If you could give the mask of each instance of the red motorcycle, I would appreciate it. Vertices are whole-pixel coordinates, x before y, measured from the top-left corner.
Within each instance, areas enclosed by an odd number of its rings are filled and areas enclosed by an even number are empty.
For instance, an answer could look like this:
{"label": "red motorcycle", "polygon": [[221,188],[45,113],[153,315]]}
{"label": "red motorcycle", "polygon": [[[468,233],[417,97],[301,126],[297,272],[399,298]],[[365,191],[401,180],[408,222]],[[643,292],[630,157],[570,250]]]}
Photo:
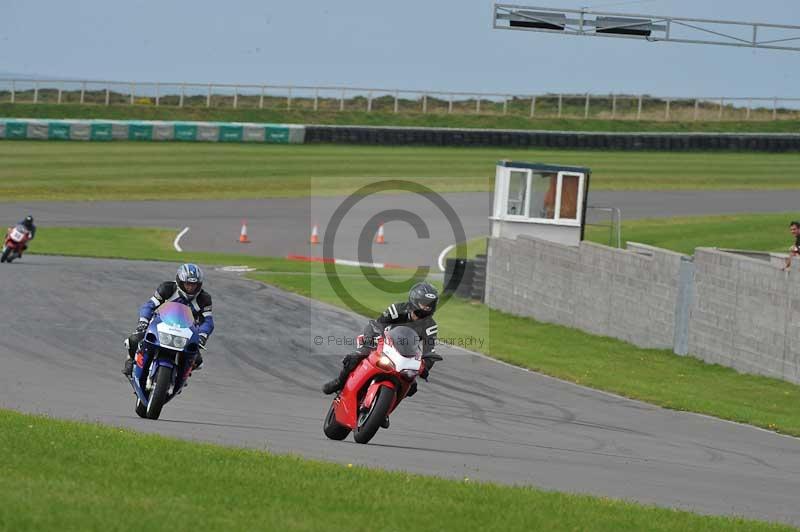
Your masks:
{"label": "red motorcycle", "polygon": [[4,246],[0,255],[0,263],[5,262],[11,263],[15,259],[21,257],[22,253],[26,246],[26,244],[30,238],[30,233],[22,224],[17,226],[8,228]]}
{"label": "red motorcycle", "polygon": [[[334,398],[325,420],[323,429],[326,436],[334,440],[344,440],[352,431],[356,442],[364,444],[368,443],[381,427],[388,428],[388,417],[408,394],[411,389],[416,387],[416,378],[424,370],[422,350],[419,337],[413,329],[402,325],[388,330],[378,339],[376,347],[349,376],[341,392]],[[433,358],[440,360],[439,355],[429,355]]]}

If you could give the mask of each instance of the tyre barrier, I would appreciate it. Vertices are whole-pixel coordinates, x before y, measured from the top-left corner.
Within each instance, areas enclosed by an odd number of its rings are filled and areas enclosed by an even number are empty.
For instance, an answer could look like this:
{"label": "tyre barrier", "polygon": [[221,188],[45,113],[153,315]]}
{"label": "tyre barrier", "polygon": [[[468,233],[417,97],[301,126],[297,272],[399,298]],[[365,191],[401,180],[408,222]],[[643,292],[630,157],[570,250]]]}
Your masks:
{"label": "tyre barrier", "polygon": [[475,300],[483,302],[485,297],[487,255],[478,255],[474,258],[470,259],[462,259],[448,258],[445,263],[444,282],[444,293],[447,294],[451,293],[462,298]]}
{"label": "tyre barrier", "polygon": [[467,129],[313,125],[305,127],[305,143],[359,144],[393,146],[407,145],[480,147],[495,146],[527,148],[541,148],[668,151],[695,151],[712,150],[782,152],[800,152],[800,134],[765,133],[620,133]]}
{"label": "tyre barrier", "polygon": [[702,151],[711,150],[775,152],[800,152],[800,133],[613,133],[523,130],[497,130],[401,127],[302,125],[245,123],[94,120],[66,120],[0,118],[0,139],[73,140],[96,141],[124,140],[141,141],[248,142],[288,144],[321,143],[402,146],[406,145],[435,146],[588,149],[638,151]]}

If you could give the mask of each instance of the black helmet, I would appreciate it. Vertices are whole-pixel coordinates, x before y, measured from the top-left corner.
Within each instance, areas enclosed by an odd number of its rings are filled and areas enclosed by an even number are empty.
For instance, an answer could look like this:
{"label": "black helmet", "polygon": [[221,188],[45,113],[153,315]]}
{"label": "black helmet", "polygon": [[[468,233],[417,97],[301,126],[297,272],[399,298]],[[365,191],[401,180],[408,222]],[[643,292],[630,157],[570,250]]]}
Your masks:
{"label": "black helmet", "polygon": [[414,358],[421,353],[421,338],[412,328],[405,326],[397,326],[386,331],[384,335],[384,344],[393,348],[402,356],[408,358]]}
{"label": "black helmet", "polygon": [[410,290],[408,301],[411,309],[418,318],[422,318],[434,314],[439,297],[437,288],[426,282],[416,283]]}
{"label": "black helmet", "polygon": [[[201,290],[204,277],[202,270],[195,264],[188,263],[182,265],[179,269],[176,275],[176,281],[180,294],[191,301]],[[195,289],[191,292],[186,290],[186,283],[192,283],[196,285]]]}
{"label": "black helmet", "polygon": [[34,219],[33,220],[33,216],[29,215],[28,214],[23,221],[23,225],[28,229],[32,228]]}

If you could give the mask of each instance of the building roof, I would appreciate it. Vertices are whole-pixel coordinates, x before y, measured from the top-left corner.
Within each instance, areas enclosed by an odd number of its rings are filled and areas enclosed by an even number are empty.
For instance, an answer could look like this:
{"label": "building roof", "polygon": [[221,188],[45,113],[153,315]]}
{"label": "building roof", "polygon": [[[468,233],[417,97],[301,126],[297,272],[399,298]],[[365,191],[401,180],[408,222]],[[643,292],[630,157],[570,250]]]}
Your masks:
{"label": "building roof", "polygon": [[557,165],[540,163],[523,162],[517,161],[502,160],[497,163],[498,166],[517,168],[529,169],[538,171],[553,172],[563,171],[581,173],[588,175],[591,173],[591,169],[587,167],[581,167]]}

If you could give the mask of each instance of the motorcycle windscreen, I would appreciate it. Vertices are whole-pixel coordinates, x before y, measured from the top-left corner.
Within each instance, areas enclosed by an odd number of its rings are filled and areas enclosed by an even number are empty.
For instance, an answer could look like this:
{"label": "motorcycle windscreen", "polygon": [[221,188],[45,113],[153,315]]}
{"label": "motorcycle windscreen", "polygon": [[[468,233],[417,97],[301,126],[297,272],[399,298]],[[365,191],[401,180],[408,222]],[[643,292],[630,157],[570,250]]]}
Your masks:
{"label": "motorcycle windscreen", "polygon": [[13,227],[10,233],[11,239],[19,243],[24,238],[27,232],[26,228],[20,224]]}
{"label": "motorcycle windscreen", "polygon": [[405,358],[415,359],[421,355],[421,338],[411,327],[400,326],[389,330],[384,341],[383,350],[394,352]]}
{"label": "motorcycle windscreen", "polygon": [[175,302],[168,302],[157,309],[162,322],[173,327],[186,328],[191,328],[194,324],[194,317],[189,307],[183,304]]}

